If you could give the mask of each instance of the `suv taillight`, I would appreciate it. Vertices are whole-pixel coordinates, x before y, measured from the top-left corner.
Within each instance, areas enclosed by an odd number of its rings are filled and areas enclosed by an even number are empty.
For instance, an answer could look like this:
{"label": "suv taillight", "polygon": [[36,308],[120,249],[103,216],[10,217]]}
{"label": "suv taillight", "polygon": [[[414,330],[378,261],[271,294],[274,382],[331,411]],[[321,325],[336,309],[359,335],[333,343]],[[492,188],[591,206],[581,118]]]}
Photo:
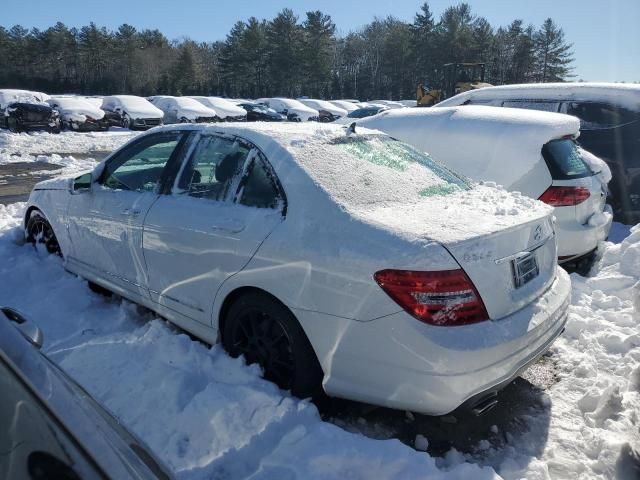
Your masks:
{"label": "suv taillight", "polygon": [[455,270],[431,271],[383,270],[375,273],[374,277],[376,281],[387,294],[406,311],[419,320],[425,323],[438,326],[457,326],[481,322],[489,319],[485,306],[474,285],[462,269]]}
{"label": "suv taillight", "polygon": [[590,193],[589,189],[584,187],[564,186],[550,186],[539,198],[539,200],[547,204],[555,207],[564,206],[575,206],[585,201],[590,197]]}

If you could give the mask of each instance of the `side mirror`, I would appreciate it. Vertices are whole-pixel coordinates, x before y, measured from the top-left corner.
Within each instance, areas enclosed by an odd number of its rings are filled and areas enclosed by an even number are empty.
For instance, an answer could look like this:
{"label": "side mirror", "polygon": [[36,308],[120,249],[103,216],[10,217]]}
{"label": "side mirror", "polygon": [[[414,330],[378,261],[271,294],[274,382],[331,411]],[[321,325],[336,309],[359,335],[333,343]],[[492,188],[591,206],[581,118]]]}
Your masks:
{"label": "side mirror", "polygon": [[92,182],[92,172],[90,172],[77,177],[73,180],[72,187],[72,192],[77,193],[86,191],[90,191]]}
{"label": "side mirror", "polygon": [[27,340],[39,350],[42,346],[44,341],[44,337],[41,330],[33,321],[29,320],[26,316],[14,309],[7,307],[2,307],[0,309],[4,314],[12,323],[23,336]]}

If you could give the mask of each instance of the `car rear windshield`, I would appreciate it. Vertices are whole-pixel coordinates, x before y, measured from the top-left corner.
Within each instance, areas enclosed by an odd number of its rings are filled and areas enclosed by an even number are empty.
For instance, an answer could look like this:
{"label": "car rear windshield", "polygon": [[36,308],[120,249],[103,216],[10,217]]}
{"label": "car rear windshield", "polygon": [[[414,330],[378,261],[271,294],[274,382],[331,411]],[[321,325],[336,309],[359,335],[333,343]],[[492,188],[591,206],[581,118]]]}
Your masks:
{"label": "car rear windshield", "polygon": [[580,178],[590,176],[593,174],[583,160],[579,152],[575,141],[571,139],[561,139],[552,141],[543,146],[542,154],[554,180],[562,180]]}
{"label": "car rear windshield", "polygon": [[443,196],[471,188],[470,182],[465,178],[458,175],[427,154],[385,135],[361,134],[337,137],[325,143],[320,136],[314,141],[295,143],[294,152],[300,163],[313,179],[339,203],[345,205],[372,206],[395,203],[414,203],[426,197]]}

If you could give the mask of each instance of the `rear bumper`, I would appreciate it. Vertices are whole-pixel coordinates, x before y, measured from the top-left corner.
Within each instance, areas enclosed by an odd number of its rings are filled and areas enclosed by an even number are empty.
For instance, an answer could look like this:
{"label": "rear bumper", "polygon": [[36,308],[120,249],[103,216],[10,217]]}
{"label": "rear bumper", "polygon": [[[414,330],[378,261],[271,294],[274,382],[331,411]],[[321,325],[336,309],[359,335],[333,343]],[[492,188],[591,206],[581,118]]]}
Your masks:
{"label": "rear bumper", "polygon": [[[546,351],[565,326],[570,298],[570,280],[566,272],[558,268],[557,277],[549,289],[534,302],[505,318],[465,326],[446,328],[423,324],[404,312],[400,312],[368,322],[348,320],[325,319],[329,325],[319,331],[315,325],[306,325],[311,319],[299,316],[325,372],[324,388],[328,394],[379,405],[437,415],[449,413],[470,399],[503,386]],[[339,330],[332,339],[318,338],[322,331],[327,334],[327,327]]]}
{"label": "rear bumper", "polygon": [[566,221],[560,221],[556,223],[556,229],[558,245],[558,256],[561,263],[574,260],[587,255],[594,251],[600,242],[606,240],[610,231],[613,218],[611,207],[605,204],[604,212],[610,215],[607,222],[599,226],[581,225],[574,220]]}

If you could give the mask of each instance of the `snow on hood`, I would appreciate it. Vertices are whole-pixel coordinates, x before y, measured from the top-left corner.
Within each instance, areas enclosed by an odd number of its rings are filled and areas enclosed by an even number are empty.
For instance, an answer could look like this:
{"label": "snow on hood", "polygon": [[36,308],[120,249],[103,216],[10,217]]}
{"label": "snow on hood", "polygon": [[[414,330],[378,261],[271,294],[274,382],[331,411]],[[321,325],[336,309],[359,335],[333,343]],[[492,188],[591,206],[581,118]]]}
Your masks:
{"label": "snow on hood", "polygon": [[578,118],[561,114],[519,109],[478,106],[464,106],[434,109],[404,109],[390,110],[357,121],[358,125],[379,130],[408,143],[423,151],[428,152],[454,170],[478,181],[493,181],[508,188],[530,171],[540,159],[542,146],[551,140],[567,136],[578,136],[580,125]]}
{"label": "snow on hood", "polygon": [[576,83],[523,84],[488,87],[462,93],[438,103],[436,107],[454,106],[459,105],[472,98],[476,100],[494,100],[527,99],[567,101],[576,100],[612,103],[630,109],[640,109],[640,85],[634,84],[606,83]]}
{"label": "snow on hood", "polygon": [[75,121],[84,122],[88,117],[98,121],[104,117],[104,111],[85,99],[80,98],[62,97],[59,98],[53,97],[47,100],[47,103],[58,111],[63,119],[69,121]]}
{"label": "snow on hood", "polygon": [[347,115],[348,113],[346,109],[339,107],[327,101],[314,99],[298,99],[301,103],[311,108],[319,111],[324,110],[332,114],[333,115],[343,117]]}
{"label": "snow on hood", "polygon": [[[257,123],[243,127],[218,125],[213,129],[232,132],[246,137],[260,147],[272,161],[277,173],[285,177],[285,188],[291,204],[308,202],[314,187],[325,193],[336,204],[353,218],[403,237],[412,242],[425,243],[429,241],[453,242],[462,241],[474,236],[490,234],[547,216],[553,209],[538,201],[488,185],[481,186],[473,184],[452,172],[439,162],[403,143],[374,131],[358,128],[357,135],[347,136],[345,128],[337,125],[315,123],[274,125]],[[280,154],[281,148],[289,152],[290,156]]]}
{"label": "snow on hood", "polygon": [[[255,101],[258,103],[262,103],[266,104],[271,105],[270,101],[275,100],[283,103],[287,109],[288,114],[294,113],[298,115],[303,121],[307,121],[309,118],[316,117],[320,114],[318,111],[303,104],[299,101],[291,99],[278,97],[276,98],[262,98]],[[269,108],[274,108],[273,106]]]}
{"label": "snow on hood", "polygon": [[113,95],[115,96],[105,97],[103,101],[103,105],[113,102],[121,106],[128,115],[133,119],[140,118],[158,118],[162,119],[164,116],[164,112],[145,99],[141,97],[130,95]]}
{"label": "snow on hood", "polygon": [[247,112],[242,108],[227,100],[219,97],[193,96],[195,97],[189,97],[196,100],[205,106],[216,111],[217,116],[221,118],[246,116]]}
{"label": "snow on hood", "polygon": [[165,104],[169,109],[174,108],[178,109],[177,117],[184,117],[190,120],[194,120],[200,117],[216,117],[216,112],[214,109],[207,107],[198,101],[192,98],[182,97],[175,97],[173,105],[169,103]]}

